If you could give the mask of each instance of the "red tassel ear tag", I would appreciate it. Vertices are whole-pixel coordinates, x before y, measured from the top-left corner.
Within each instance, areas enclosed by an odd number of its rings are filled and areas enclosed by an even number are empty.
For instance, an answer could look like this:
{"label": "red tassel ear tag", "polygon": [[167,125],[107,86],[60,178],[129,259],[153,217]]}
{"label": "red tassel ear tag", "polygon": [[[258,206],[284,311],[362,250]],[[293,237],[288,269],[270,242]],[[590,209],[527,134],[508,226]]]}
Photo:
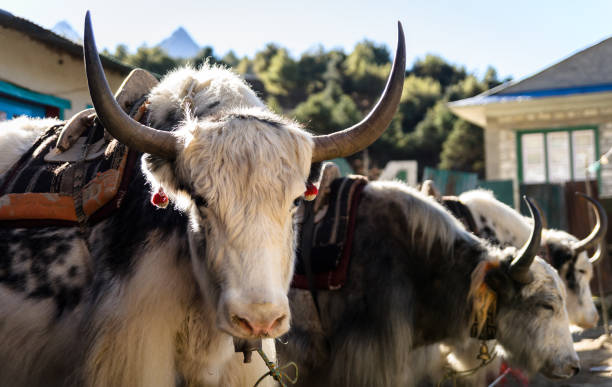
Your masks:
{"label": "red tassel ear tag", "polygon": [[165,208],[167,207],[169,203],[169,199],[161,187],[160,187],[157,193],[153,194],[151,201],[152,204],[159,208]]}
{"label": "red tassel ear tag", "polygon": [[311,201],[315,199],[318,193],[318,189],[315,185],[311,183],[307,183],[307,188],[305,192],[304,193],[304,200],[309,201]]}

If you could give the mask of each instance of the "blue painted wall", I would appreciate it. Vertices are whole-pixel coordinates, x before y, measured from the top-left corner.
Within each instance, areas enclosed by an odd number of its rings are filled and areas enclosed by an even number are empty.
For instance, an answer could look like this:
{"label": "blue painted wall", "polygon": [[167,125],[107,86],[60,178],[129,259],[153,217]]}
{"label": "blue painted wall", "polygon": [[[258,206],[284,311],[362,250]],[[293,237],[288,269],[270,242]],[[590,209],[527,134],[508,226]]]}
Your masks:
{"label": "blue painted wall", "polygon": [[46,107],[32,103],[18,101],[7,98],[0,96],[0,113],[0,117],[4,118],[8,120],[18,116],[25,115],[32,117],[45,117]]}

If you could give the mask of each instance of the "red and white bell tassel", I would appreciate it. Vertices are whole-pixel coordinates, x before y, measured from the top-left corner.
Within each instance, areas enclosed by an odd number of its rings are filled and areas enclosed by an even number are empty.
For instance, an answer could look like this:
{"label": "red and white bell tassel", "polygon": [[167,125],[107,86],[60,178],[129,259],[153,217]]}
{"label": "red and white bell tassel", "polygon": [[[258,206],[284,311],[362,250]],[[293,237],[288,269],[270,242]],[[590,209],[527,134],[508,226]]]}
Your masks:
{"label": "red and white bell tassel", "polygon": [[318,193],[318,189],[315,185],[311,183],[307,183],[307,188],[305,192],[304,193],[304,200],[309,201],[311,201],[315,199]]}
{"label": "red and white bell tassel", "polygon": [[160,187],[156,193],[152,195],[151,199],[151,203],[155,206],[159,208],[165,208],[167,207],[169,203],[169,199],[161,187]]}

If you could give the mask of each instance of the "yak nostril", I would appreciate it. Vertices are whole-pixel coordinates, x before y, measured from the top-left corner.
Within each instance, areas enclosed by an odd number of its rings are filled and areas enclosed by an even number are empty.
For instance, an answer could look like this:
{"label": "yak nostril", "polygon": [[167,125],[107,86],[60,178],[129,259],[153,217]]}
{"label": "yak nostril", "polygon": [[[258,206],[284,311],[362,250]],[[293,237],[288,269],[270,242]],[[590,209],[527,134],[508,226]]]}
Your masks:
{"label": "yak nostril", "polygon": [[574,377],[576,375],[580,372],[580,367],[578,366],[574,366],[576,367],[572,367]]}
{"label": "yak nostril", "polygon": [[232,316],[232,322],[250,334],[256,336],[267,336],[273,331],[281,325],[288,315],[283,314],[279,317],[278,317],[271,322],[266,321],[256,322],[251,321],[247,318],[235,315]]}
{"label": "yak nostril", "polygon": [[268,328],[268,331],[272,331],[273,330],[282,324],[282,323],[286,318],[286,314],[283,314],[275,320],[273,322]]}
{"label": "yak nostril", "polygon": [[239,326],[246,330],[248,332],[252,334],[254,333],[254,329],[253,328],[247,319],[235,315],[231,317],[234,324]]}

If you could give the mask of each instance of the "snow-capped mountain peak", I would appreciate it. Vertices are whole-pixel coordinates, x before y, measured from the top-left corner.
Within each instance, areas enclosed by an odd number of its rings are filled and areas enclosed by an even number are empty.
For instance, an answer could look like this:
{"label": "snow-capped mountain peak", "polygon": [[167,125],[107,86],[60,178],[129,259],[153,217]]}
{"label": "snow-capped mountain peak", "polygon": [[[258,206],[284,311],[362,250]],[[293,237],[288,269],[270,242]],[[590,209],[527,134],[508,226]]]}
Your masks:
{"label": "snow-capped mountain peak", "polygon": [[191,58],[198,54],[200,47],[183,27],[179,27],[167,38],[158,44],[158,46],[166,51],[169,56],[176,58]]}
{"label": "snow-capped mountain peak", "polygon": [[79,34],[76,32],[68,22],[64,20],[57,23],[52,29],[53,32],[65,38],[77,43],[82,43],[83,41]]}

